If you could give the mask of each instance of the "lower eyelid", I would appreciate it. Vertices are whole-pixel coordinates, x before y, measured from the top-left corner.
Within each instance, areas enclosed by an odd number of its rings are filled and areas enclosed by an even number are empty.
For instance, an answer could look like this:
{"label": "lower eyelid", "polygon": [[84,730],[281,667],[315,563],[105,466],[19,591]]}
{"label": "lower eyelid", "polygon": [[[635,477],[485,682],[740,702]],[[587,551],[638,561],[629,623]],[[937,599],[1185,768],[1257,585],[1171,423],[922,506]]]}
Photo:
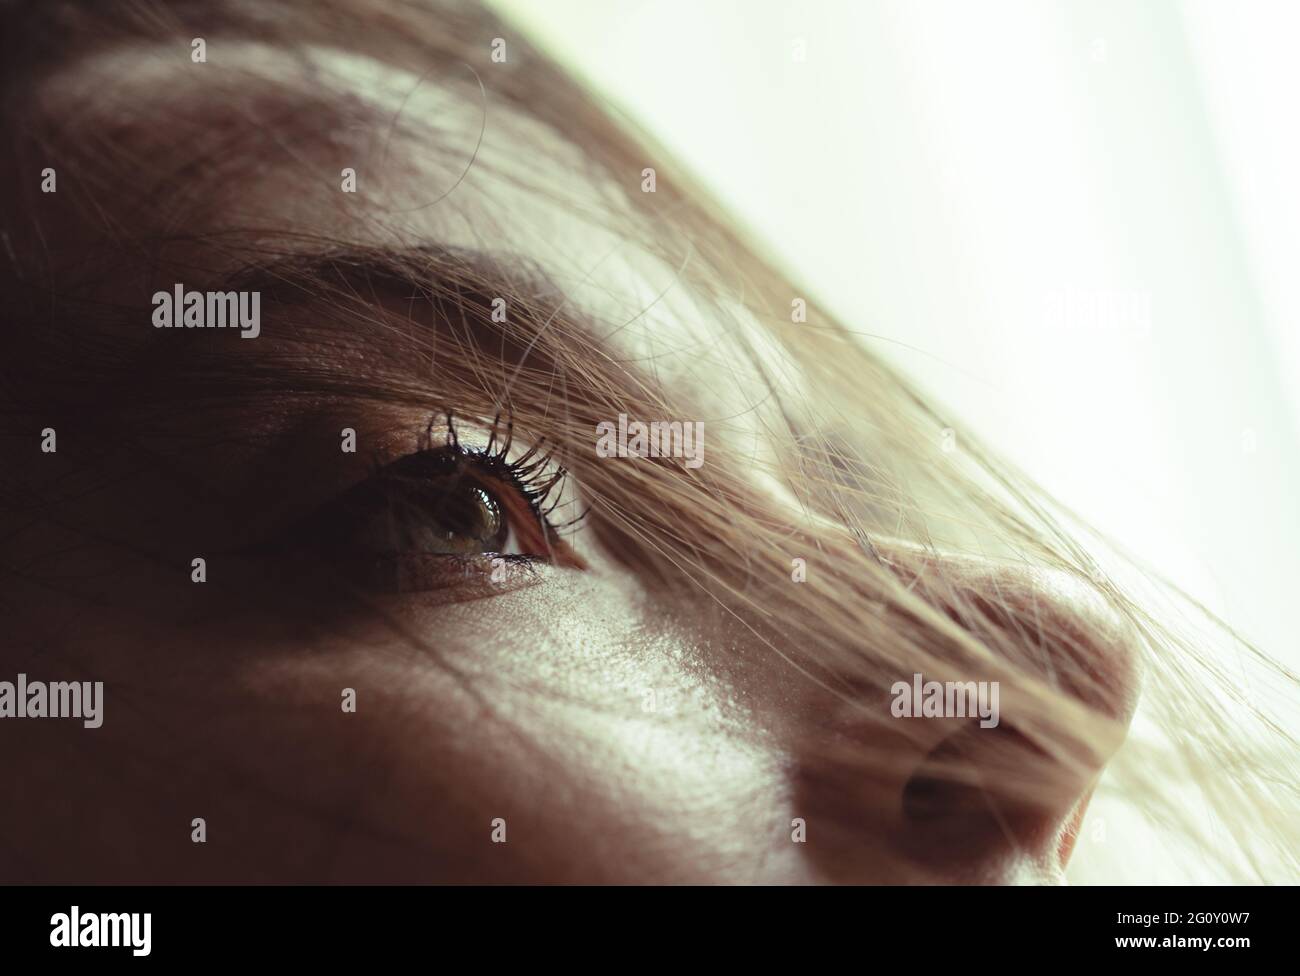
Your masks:
{"label": "lower eyelid", "polygon": [[543,582],[551,576],[555,568],[543,559],[527,556],[488,554],[462,556],[458,555],[419,553],[402,553],[350,561],[338,567],[354,584],[372,593],[402,595],[435,594],[439,603],[464,602],[499,595]]}

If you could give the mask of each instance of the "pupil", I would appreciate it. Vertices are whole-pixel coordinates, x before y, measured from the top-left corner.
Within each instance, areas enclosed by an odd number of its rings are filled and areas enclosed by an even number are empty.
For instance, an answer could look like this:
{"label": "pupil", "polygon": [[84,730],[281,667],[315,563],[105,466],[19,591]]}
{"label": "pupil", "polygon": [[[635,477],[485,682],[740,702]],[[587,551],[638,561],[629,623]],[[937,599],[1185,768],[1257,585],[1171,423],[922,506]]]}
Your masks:
{"label": "pupil", "polygon": [[478,486],[456,485],[441,494],[434,512],[438,529],[450,549],[457,551],[491,551],[502,534],[503,522],[499,506],[490,494]]}

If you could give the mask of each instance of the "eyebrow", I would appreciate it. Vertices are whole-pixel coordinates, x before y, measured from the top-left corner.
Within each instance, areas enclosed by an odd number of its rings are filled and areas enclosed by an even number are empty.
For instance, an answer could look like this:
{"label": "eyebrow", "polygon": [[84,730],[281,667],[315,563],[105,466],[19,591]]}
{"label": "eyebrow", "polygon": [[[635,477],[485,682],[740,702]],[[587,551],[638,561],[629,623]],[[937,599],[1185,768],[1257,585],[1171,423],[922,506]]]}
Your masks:
{"label": "eyebrow", "polygon": [[[508,371],[505,386],[526,364],[554,368],[557,360],[548,353],[567,336],[594,351],[597,336],[586,316],[572,307],[569,299],[537,265],[520,258],[507,265],[486,252],[432,245],[398,249],[349,245],[248,263],[226,278],[225,288],[259,292],[274,304],[294,306],[332,298],[364,307],[382,307],[394,298],[410,302],[411,312],[419,301],[428,303],[429,315],[426,321],[409,314],[406,323],[434,330],[449,329],[464,343],[489,354]],[[510,312],[498,323],[492,315],[497,303]],[[357,324],[379,324],[361,315]],[[322,286],[331,290],[325,297],[313,288]],[[565,344],[570,354],[578,351],[571,340]],[[570,312],[561,320],[558,312],[568,306]]]}
{"label": "eyebrow", "polygon": [[[24,377],[34,403],[107,424],[141,414],[191,435],[193,423],[184,419],[197,409],[214,416],[203,424],[243,425],[246,417],[369,402],[394,406],[439,403],[491,416],[504,411],[522,422],[546,424],[549,416],[563,414],[567,426],[643,398],[651,378],[631,362],[612,357],[601,341],[595,320],[561,291],[534,261],[433,244],[401,248],[330,242],[324,246],[226,250],[223,272],[206,265],[154,267],[147,282],[137,278],[140,300],[179,279],[188,290],[261,291],[261,333],[251,341],[239,341],[238,334],[152,328],[149,301],[67,304],[56,310],[61,329],[38,328],[23,356],[40,364]],[[105,337],[72,344],[57,340],[60,333],[106,327]],[[504,298],[510,308],[504,322],[492,321],[492,302]],[[520,373],[534,396],[514,397]]]}
{"label": "eyebrow", "polygon": [[357,289],[364,285],[372,288],[372,298],[379,298],[379,291],[408,290],[412,298],[435,297],[452,289],[470,296],[509,295],[523,290],[561,303],[564,298],[548,277],[521,261],[511,268],[485,252],[433,245],[397,249],[346,245],[302,253],[293,253],[249,261],[225,277],[221,286],[227,289],[261,291],[279,302],[292,303],[320,298],[309,290],[309,285],[335,283],[341,288],[354,289],[353,297],[364,299]]}
{"label": "eyebrow", "polygon": [[[490,369],[493,361],[514,362],[532,337],[533,309],[551,309],[564,299],[524,261],[509,268],[482,254],[431,247],[402,250],[340,245],[311,252],[223,250],[213,258],[134,270],[134,261],[119,265],[111,277],[69,269],[66,275],[86,283],[70,287],[58,281],[30,282],[9,304],[16,321],[0,335],[5,360],[25,364],[0,393],[10,409],[77,418],[159,410],[217,404],[233,406],[246,394],[283,392],[364,397],[369,391],[383,395],[382,378],[401,374],[400,345],[430,346],[430,335],[482,352],[480,369]],[[236,330],[154,329],[152,296],[176,283],[196,292],[212,289],[262,291],[261,334],[251,341],[240,341]],[[505,325],[490,322],[491,299],[499,294],[511,302],[514,311]],[[411,385],[429,374],[418,358],[407,362]],[[565,337],[549,336],[551,350]],[[372,381],[365,366],[379,366]],[[409,301],[409,315],[399,311]]]}

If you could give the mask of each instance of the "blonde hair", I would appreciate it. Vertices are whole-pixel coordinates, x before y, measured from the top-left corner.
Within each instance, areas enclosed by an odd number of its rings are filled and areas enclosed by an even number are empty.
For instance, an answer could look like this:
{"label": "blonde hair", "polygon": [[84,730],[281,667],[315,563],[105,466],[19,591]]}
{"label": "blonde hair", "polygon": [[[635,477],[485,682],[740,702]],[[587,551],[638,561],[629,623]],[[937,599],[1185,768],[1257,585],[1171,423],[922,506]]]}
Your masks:
{"label": "blonde hair", "polygon": [[[340,319],[361,315],[379,323],[390,341],[384,349],[362,348],[321,324],[303,325],[293,342],[326,343],[356,368],[310,370],[291,350],[236,381],[250,399],[269,389],[278,370],[293,370],[299,394],[414,405],[491,423],[505,411],[517,429],[556,444],[592,508],[592,527],[625,564],[789,663],[793,674],[836,691],[862,722],[888,724],[887,688],[916,672],[939,676],[981,675],[1001,683],[1017,738],[986,762],[977,783],[1014,808],[1053,788],[1074,789],[1110,760],[1102,789],[1130,805],[1192,857],[1215,861],[1211,876],[1245,883],[1296,879],[1300,859],[1295,740],[1258,703],[1258,688],[1272,686],[1293,697],[1296,679],[1150,572],[1138,572],[931,402],[813,300],[805,322],[791,319],[791,301],[808,293],[793,286],[662,149],[628,134],[627,122],[485,12],[457,3],[290,0],[280,3],[85,4],[53,0],[6,11],[7,185],[20,188],[4,204],[17,260],[6,270],[4,289],[32,328],[6,338],[6,353],[49,370],[23,382],[62,390],[58,403],[85,423],[91,404],[73,394],[86,377],[60,375],[51,315],[108,314],[100,303],[63,298],[56,309],[34,299],[53,278],[38,245],[41,220],[28,175],[39,158],[60,158],[64,193],[103,237],[105,253],[127,240],[162,273],[185,208],[205,206],[204,187],[231,175],[228,164],[194,172],[184,186],[123,146],[79,145],[75,118],[49,119],[35,90],[44,72],[127,41],[246,38],[292,57],[314,43],[369,56],[424,77],[431,72],[474,104],[512,106],[582,152],[591,180],[607,187],[607,210],[592,217],[671,273],[666,282],[699,316],[692,368],[709,370],[712,384],[669,382],[616,357],[598,339],[653,311],[653,303],[625,321],[591,321],[526,262],[473,263],[459,252],[402,240],[400,219],[385,224],[385,243],[359,243],[248,224],[205,242],[237,269],[245,265],[332,303]],[[632,464],[594,464],[593,427],[620,414],[643,418],[702,418],[710,426],[709,463],[695,473],[667,460]],[[1138,731],[1124,746],[1127,707],[1094,658],[1107,641],[1139,647],[1146,684]],[[488,340],[509,349],[517,362],[504,389],[488,369],[441,373],[437,398],[398,365],[411,359],[473,361]],[[838,746],[817,732],[817,762],[836,776],[885,771],[907,776],[895,749]],[[1070,581],[1102,634],[1084,635],[1071,621],[1040,613],[1030,583],[1045,570]],[[976,562],[945,561],[953,553],[1019,568],[1026,586],[976,597],[967,577]],[[415,331],[371,301],[377,290],[418,289],[434,327]],[[1213,648],[1230,646],[1250,656],[1255,694],[1230,681]],[[928,777],[970,783],[973,774],[957,754],[936,755]],[[486,71],[492,37],[510,37],[511,60]],[[117,215],[146,213],[155,236],[128,233]],[[635,182],[649,159],[659,168],[657,193],[641,194]],[[510,323],[493,322],[490,298],[510,296]],[[277,85],[281,66],[269,60],[257,84]],[[105,104],[129,123],[132,108],[103,94]],[[390,124],[419,139],[419,127],[399,117]],[[175,403],[194,376],[172,378]],[[806,580],[791,582],[795,559],[804,560]],[[1042,648],[1048,638],[1061,652],[1048,660]],[[440,205],[438,191],[416,205]],[[143,207],[167,199],[161,215]]]}

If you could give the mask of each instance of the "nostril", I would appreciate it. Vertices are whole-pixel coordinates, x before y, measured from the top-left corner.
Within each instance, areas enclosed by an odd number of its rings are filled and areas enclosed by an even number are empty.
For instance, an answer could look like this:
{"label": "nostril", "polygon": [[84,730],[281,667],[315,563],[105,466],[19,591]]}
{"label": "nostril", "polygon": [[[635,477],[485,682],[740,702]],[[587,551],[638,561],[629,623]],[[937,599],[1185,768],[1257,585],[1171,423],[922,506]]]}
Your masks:
{"label": "nostril", "polygon": [[958,819],[988,811],[988,800],[980,770],[970,762],[968,740],[971,730],[964,729],[949,736],[928,753],[904,786],[902,797],[903,815],[913,823],[927,825],[946,819]]}
{"label": "nostril", "polygon": [[916,860],[938,866],[972,865],[994,863],[1000,854],[1042,847],[1059,833],[1059,821],[1075,805],[1083,784],[1067,782],[1048,754],[1008,724],[986,729],[975,723],[956,731],[928,753],[904,785],[901,801],[907,848]]}

